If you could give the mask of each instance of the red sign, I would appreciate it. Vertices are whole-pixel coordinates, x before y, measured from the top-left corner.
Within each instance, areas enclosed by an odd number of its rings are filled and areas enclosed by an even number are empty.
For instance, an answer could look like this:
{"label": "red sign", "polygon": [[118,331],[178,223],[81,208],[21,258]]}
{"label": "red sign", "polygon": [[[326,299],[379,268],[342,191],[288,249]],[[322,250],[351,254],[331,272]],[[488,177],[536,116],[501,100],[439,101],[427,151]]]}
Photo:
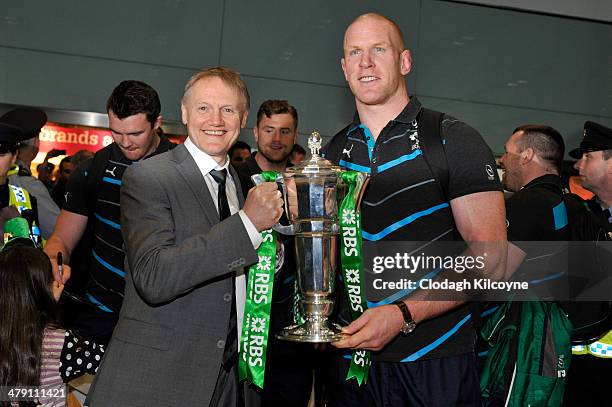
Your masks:
{"label": "red sign", "polygon": [[66,155],[73,155],[78,151],[83,149],[95,152],[113,142],[111,132],[107,129],[89,127],[63,126],[47,123],[41,130],[39,137],[40,141],[40,152],[47,152],[52,149],[66,150]]}

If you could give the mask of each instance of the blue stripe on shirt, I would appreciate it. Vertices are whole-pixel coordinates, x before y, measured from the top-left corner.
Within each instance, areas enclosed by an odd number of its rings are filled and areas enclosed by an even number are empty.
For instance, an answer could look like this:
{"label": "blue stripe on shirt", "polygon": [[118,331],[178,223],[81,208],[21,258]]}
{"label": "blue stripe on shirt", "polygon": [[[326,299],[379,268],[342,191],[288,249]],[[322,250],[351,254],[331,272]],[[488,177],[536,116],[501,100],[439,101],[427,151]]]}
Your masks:
{"label": "blue stripe on shirt", "polygon": [[364,172],[369,174],[372,171],[368,167],[352,163],[353,162],[348,162],[342,159],[339,161],[339,165],[348,169],[356,171]]}
{"label": "blue stripe on shirt", "polygon": [[89,293],[86,294],[86,295],[88,299],[100,309],[105,312],[109,313],[113,313],[113,311],[104,305],[98,300]]}
{"label": "blue stripe on shirt", "polygon": [[447,202],[434,206],[425,210],[417,212],[385,228],[381,231],[377,233],[373,234],[362,230],[362,237],[369,241],[376,241],[381,239],[404,226],[405,226],[422,217],[430,215],[436,211],[450,206]]}
{"label": "blue stripe on shirt", "polygon": [[416,150],[410,154],[404,155],[378,166],[378,171],[379,173],[398,165],[404,162],[409,161],[413,159],[422,154],[422,150],[418,149]]}
{"label": "blue stripe on shirt", "polygon": [[104,182],[110,183],[121,186],[123,181],[115,179],[107,177],[103,177],[102,180]]}
{"label": "blue stripe on shirt", "polygon": [[92,254],[95,259],[102,265],[109,270],[117,274],[122,277],[125,277],[125,273],[124,271],[113,266],[101,258],[96,252],[92,250]]}
{"label": "blue stripe on shirt", "polygon": [[376,302],[367,301],[368,308],[373,308],[384,305],[390,304],[407,296],[418,288],[420,284],[420,281],[429,280],[435,277],[443,269],[439,268],[430,272],[418,281],[415,288],[408,288],[397,292],[391,295],[380,301]]}
{"label": "blue stripe on shirt", "polygon": [[112,221],[101,216],[97,213],[95,213],[94,216],[100,221],[116,229],[120,230],[120,226],[119,224]]}
{"label": "blue stripe on shirt", "polygon": [[415,361],[433,350],[438,347],[447,340],[454,334],[472,317],[469,313],[452,328],[443,335],[433,342],[417,351],[405,358],[400,361],[402,362],[410,362]]}

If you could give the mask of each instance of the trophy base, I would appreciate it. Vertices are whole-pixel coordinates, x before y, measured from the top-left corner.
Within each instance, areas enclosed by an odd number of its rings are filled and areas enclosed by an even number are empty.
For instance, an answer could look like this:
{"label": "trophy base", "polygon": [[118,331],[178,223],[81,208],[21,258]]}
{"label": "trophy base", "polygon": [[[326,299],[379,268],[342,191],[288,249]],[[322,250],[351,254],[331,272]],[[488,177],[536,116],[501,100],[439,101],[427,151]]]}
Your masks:
{"label": "trophy base", "polygon": [[337,324],[326,321],[307,321],[300,325],[294,325],[284,328],[280,333],[275,336],[279,339],[296,342],[319,343],[328,343],[335,342],[344,338],[346,336],[341,333],[341,327]]}

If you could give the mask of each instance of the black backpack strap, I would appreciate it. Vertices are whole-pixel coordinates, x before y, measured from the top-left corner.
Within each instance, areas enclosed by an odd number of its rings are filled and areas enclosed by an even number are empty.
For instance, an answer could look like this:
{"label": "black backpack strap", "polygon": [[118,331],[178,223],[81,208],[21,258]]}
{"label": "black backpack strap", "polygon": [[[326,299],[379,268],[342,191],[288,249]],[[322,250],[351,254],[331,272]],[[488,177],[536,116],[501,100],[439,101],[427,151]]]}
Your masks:
{"label": "black backpack strap", "polygon": [[442,134],[442,123],[444,114],[433,110],[422,108],[418,117],[419,132],[418,130],[420,146],[423,151],[423,156],[434,176],[439,187],[444,201],[448,201],[449,187],[449,168],[448,163],[443,145]]}
{"label": "black backpack strap", "polygon": [[[423,152],[423,156],[426,162],[433,174],[439,189],[442,198],[445,202],[449,202],[449,167],[443,143],[442,131],[443,113],[423,108],[422,108],[418,116],[418,129],[420,147]],[[468,309],[471,315],[472,321],[475,328],[480,328],[482,325],[482,304],[478,301],[470,301],[468,304]]]}
{"label": "black backpack strap", "polygon": [[104,172],[107,163],[110,159],[112,150],[112,144],[95,153],[93,160],[88,172],[86,187],[88,212],[91,216],[94,213],[100,184],[103,177]]}

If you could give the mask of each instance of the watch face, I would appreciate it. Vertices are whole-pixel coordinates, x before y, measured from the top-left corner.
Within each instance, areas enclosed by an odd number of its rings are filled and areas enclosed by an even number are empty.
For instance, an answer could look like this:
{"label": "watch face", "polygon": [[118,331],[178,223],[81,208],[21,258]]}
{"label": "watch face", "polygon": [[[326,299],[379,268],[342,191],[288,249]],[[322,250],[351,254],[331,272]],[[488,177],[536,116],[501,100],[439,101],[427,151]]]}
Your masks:
{"label": "watch face", "polygon": [[416,328],[416,324],[413,322],[405,322],[401,330],[402,333],[404,334],[408,334],[412,332]]}

